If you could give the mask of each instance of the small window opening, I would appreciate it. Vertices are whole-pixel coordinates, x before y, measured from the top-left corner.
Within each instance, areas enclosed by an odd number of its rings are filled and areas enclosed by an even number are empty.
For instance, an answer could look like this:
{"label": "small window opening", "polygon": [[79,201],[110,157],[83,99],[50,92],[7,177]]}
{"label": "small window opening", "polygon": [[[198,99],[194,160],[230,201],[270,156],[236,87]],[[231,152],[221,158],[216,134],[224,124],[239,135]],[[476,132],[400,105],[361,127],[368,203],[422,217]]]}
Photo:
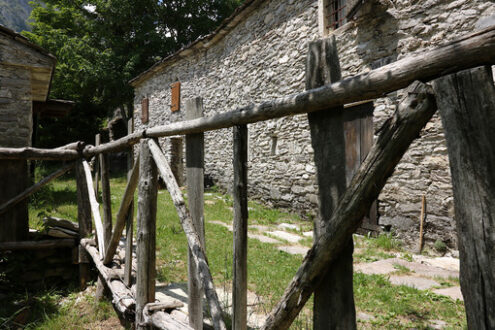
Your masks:
{"label": "small window opening", "polygon": [[278,140],[277,136],[272,136],[271,139],[271,155],[274,156],[278,154]]}
{"label": "small window opening", "polygon": [[343,25],[347,22],[346,17],[346,0],[329,0],[326,7],[328,15],[327,18],[328,25],[327,28],[336,29]]}

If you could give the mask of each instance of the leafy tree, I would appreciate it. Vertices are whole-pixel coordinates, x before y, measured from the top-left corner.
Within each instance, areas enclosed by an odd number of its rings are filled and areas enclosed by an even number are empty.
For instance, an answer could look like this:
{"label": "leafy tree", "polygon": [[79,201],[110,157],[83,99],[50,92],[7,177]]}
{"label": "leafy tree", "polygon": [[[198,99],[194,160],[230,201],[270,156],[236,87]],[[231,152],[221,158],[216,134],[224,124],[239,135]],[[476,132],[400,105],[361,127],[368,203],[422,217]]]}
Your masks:
{"label": "leafy tree", "polygon": [[66,119],[42,119],[40,130],[40,146],[53,146],[80,139],[91,142],[95,133],[106,117],[118,107],[125,109],[124,113],[127,117],[132,114],[133,92],[128,81],[161,59],[212,30],[239,5],[242,0],[96,0],[88,1],[76,0],[36,0],[30,3],[34,6],[31,16],[32,31],[23,33],[33,41],[53,53],[58,59],[56,71],[51,90],[51,97],[74,100],[77,106]]}

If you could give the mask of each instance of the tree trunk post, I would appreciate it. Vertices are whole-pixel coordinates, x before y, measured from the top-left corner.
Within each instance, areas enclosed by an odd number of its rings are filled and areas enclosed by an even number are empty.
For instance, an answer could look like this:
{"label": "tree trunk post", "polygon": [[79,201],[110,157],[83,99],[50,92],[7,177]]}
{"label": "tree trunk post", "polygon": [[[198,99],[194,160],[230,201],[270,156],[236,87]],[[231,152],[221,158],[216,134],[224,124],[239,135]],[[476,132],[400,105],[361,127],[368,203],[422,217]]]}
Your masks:
{"label": "tree trunk post", "polygon": [[156,244],[156,222],[157,200],[157,170],[155,162],[152,157],[148,144],[148,139],[142,139],[140,146],[140,160],[138,194],[137,238],[137,267],[136,290],[136,329],[148,329],[149,327],[144,325],[143,310],[144,306],[148,303],[154,302],[155,298],[156,256],[155,248]]}
{"label": "tree trunk post", "polygon": [[[132,282],[132,259],[133,237],[133,230],[134,208],[134,202],[132,201],[129,207],[127,215],[126,224],[126,231],[125,254],[124,277],[124,284],[129,287],[131,286]],[[128,181],[131,179],[133,166],[134,166],[134,160],[133,147],[130,148],[128,155],[128,162],[127,160],[128,170],[127,175]],[[132,133],[134,128],[133,117],[128,122],[128,134]]]}
{"label": "tree trunk post", "polygon": [[[344,127],[343,105],[330,111],[321,111],[308,114],[315,163],[317,171],[317,180],[319,188],[319,217],[315,218],[314,229],[315,242],[324,232],[336,226],[329,221],[339,201],[346,189],[346,151]],[[355,310],[353,292],[353,273],[352,260],[353,246],[352,237],[350,234],[340,255],[327,268],[326,274],[314,294],[314,329],[356,329]],[[310,43],[306,66],[306,89],[312,89],[341,79],[340,67],[335,38],[316,41]]]}
{"label": "tree trunk post", "polygon": [[[98,155],[96,155],[94,159],[94,181],[95,195],[98,199],[99,186],[100,174],[99,176],[100,168],[100,159]],[[101,138],[100,134],[96,134],[95,137],[95,147],[99,146],[101,143]]]}
{"label": "tree trunk post", "polygon": [[492,125],[495,120],[495,90],[491,68],[487,66],[463,71],[434,80],[434,88],[447,142],[454,194],[455,215],[460,256],[460,282],[465,304],[468,329],[495,329],[495,175],[493,171],[495,167],[495,135]]}
{"label": "tree trunk post", "polygon": [[[78,209],[78,215],[79,233],[80,239],[88,237],[92,231],[91,210],[88,191],[84,169],[82,162],[82,160],[78,160],[76,166],[77,197]],[[81,291],[85,289],[90,278],[90,258],[83,246],[79,246],[79,255],[78,259],[79,265],[79,282]]]}
{"label": "tree trunk post", "polygon": [[[188,198],[189,209],[193,224],[199,236],[202,248],[205,252],[204,205],[204,133],[186,134],[186,170]],[[189,299],[188,303],[189,325],[195,329],[202,329],[203,325],[203,307],[202,300],[204,292],[193,257],[192,252],[188,249],[188,295]],[[203,116],[203,107],[202,98],[198,97],[192,99],[186,100],[185,106],[185,114],[186,120],[192,120]]]}
{"label": "tree trunk post", "polygon": [[233,322],[233,329],[247,330],[247,269],[248,227],[248,175],[247,171],[248,153],[248,132],[247,125],[239,125],[233,127],[233,170],[234,174],[233,197],[233,209],[234,220],[233,233],[234,237],[233,256]]}

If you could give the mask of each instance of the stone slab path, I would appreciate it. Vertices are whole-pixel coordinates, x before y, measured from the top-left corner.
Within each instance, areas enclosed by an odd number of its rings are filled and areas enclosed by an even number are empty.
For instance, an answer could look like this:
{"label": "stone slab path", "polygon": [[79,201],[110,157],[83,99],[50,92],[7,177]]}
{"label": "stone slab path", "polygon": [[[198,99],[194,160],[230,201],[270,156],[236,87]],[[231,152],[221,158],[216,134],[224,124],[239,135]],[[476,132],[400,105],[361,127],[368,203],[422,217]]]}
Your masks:
{"label": "stone slab path", "polygon": [[[447,296],[455,300],[457,299],[462,300],[462,294],[458,285],[450,287],[442,287],[441,282],[458,280],[459,276],[459,259],[452,257],[429,257],[421,255],[414,255],[410,256],[405,260],[400,253],[396,253],[396,257],[367,263],[356,263],[354,266],[354,271],[366,274],[377,274],[387,276],[391,284],[396,285],[405,285],[421,290],[430,290],[437,294]],[[304,246],[301,241],[309,237],[313,237],[313,232],[309,231],[303,232],[300,225],[288,223],[282,223],[275,226],[263,225],[249,225],[248,237],[264,243],[275,245],[281,251],[291,254],[305,256],[309,250],[309,246]],[[213,224],[220,225],[232,232],[232,225],[221,221],[213,221],[208,222]],[[359,253],[361,249],[356,248],[354,253]]]}

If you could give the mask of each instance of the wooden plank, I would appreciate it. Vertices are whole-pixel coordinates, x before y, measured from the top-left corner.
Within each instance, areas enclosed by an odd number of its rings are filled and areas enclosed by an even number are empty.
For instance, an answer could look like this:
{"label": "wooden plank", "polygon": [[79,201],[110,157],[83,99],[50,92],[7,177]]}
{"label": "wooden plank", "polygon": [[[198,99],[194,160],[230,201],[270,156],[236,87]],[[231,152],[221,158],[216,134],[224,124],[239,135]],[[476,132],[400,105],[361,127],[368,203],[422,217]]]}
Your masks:
{"label": "wooden plank", "polygon": [[[109,169],[110,163],[108,154],[100,154],[99,157],[100,170],[102,190],[103,219],[103,234],[105,242],[105,246],[108,246],[111,239],[112,233],[112,220],[111,201],[110,180]],[[104,134],[100,134],[101,143],[105,143],[109,142],[108,132]]]}
{"label": "wooden plank", "polygon": [[[99,176],[100,168],[100,158],[96,156],[95,155],[94,164],[95,164],[94,169],[94,180],[95,194],[98,198],[99,192],[99,186],[100,174]],[[95,137],[95,146],[99,146],[101,143],[101,141],[100,134],[96,134]]]}
{"label": "wooden plank", "polygon": [[454,205],[461,265],[460,270],[460,282],[465,304],[468,329],[495,329],[495,224],[494,220],[495,208],[495,176],[493,170],[495,166],[495,137],[493,126],[495,119],[495,89],[491,67],[481,67],[467,70],[438,79],[433,84],[446,136],[454,194]]}
{"label": "wooden plank", "polygon": [[332,261],[336,259],[347,245],[349,235],[353,233],[358,227],[362,218],[377,197],[398,163],[414,139],[418,137],[421,130],[432,117],[436,109],[435,101],[428,87],[422,83],[416,82],[406,90],[406,96],[399,105],[398,109],[392,118],[384,123],[379,136],[368,156],[359,169],[337,206],[330,220],[332,227],[324,233],[314,243],[294,277],[287,287],[283,296],[268,316],[262,329],[287,329],[296,317],[320,282],[325,271]]}
{"label": "wooden plank", "polygon": [[[304,92],[255,105],[250,105],[230,111],[220,111],[215,115],[201,119],[173,123],[154,127],[136,132],[131,135],[101,146],[97,148],[88,146],[84,151],[84,155],[90,157],[96,153],[123,150],[143,137],[161,137],[202,132],[291,115],[306,113],[322,110],[331,111],[334,107],[349,103],[378,98],[386,94],[406,87],[416,80],[427,81],[452,72],[481,65],[495,63],[495,26],[490,28],[468,35],[435,49],[411,56],[405,58],[360,75],[353,76],[332,84],[309,90]],[[0,148],[0,159],[2,154]]]}
{"label": "wooden plank", "polygon": [[2,214],[10,208],[14,206],[42,188],[44,186],[53,180],[61,176],[67,172],[75,166],[75,163],[71,163],[49,175],[41,180],[39,182],[28,188],[21,193],[1,205],[0,206],[0,214]]}
{"label": "wooden plank", "polygon": [[49,249],[69,247],[76,247],[76,240],[68,238],[66,239],[53,239],[34,241],[26,241],[4,242],[0,242],[0,251],[9,251],[30,250]]}
{"label": "wooden plank", "polygon": [[181,97],[180,99],[181,88],[181,84],[180,82],[176,82],[172,84],[171,85],[171,104],[170,109],[173,113],[180,110],[180,103]]}
{"label": "wooden plank", "polygon": [[138,202],[137,227],[137,263],[136,286],[136,329],[149,329],[145,324],[143,312],[144,306],[155,301],[156,255],[156,222],[157,200],[157,168],[148,144],[148,140],[144,139],[140,144],[139,169]]}
{"label": "wooden plank", "polygon": [[149,117],[149,99],[147,98],[143,98],[141,102],[141,122],[144,124],[148,123]]}
{"label": "wooden plank", "polygon": [[[341,106],[330,111],[313,112],[308,115],[312,144],[314,151],[314,160],[317,171],[317,181],[319,189],[319,214],[314,223],[314,236],[316,241],[327,231],[335,226],[331,221],[333,213],[346,188],[346,177],[349,182],[353,174],[345,169],[353,168],[360,163],[359,137],[359,121],[351,121],[344,124],[344,110]],[[337,258],[322,271],[327,274],[322,279],[314,294],[314,302],[313,325],[314,329],[356,329],[356,322],[353,289],[353,275],[352,260],[353,246],[352,237],[350,233],[345,240],[345,247]],[[309,44],[309,50],[306,65],[306,89],[316,88],[325,84],[338,81],[341,77],[340,69],[335,38],[316,41]]]}
{"label": "wooden plank", "polygon": [[[76,163],[76,172],[77,194],[78,215],[79,235],[81,239],[89,236],[92,231],[91,210],[89,196],[86,182],[86,178],[83,165],[81,160]],[[85,289],[90,278],[89,257],[85,249],[81,246],[79,246],[78,260],[79,264],[79,282],[81,291]]]}
{"label": "wooden plank", "polygon": [[[126,219],[126,230],[125,253],[124,278],[124,284],[130,287],[132,283],[132,266],[133,240],[134,206],[134,202],[133,197],[128,208]],[[128,159],[127,163],[128,169],[127,176],[128,182],[131,182],[134,165],[134,159],[133,148],[131,147],[128,154]],[[134,127],[133,117],[128,122],[128,134],[132,134]]]}
{"label": "wooden plank", "polygon": [[248,161],[248,130],[246,125],[240,125],[233,128],[233,170],[234,174],[233,191],[233,205],[234,225],[233,230],[234,240],[233,263],[233,285],[232,289],[233,295],[233,329],[247,330],[247,265],[248,233],[248,175],[247,171]]}
{"label": "wooden plank", "polygon": [[91,210],[91,214],[92,214],[95,225],[96,233],[98,241],[98,246],[100,253],[100,255],[104,257],[105,249],[105,243],[103,233],[103,227],[100,214],[99,205],[97,201],[94,193],[94,189],[91,175],[91,171],[89,165],[86,160],[83,160],[82,163],[84,171],[88,193]]}
{"label": "wooden plank", "polygon": [[110,243],[107,247],[107,249],[103,263],[107,264],[112,261],[114,255],[119,243],[125,223],[128,213],[129,215],[130,206],[133,201],[134,197],[134,193],[138,184],[139,175],[140,169],[140,165],[139,156],[138,156],[132,170],[130,178],[126,186],[118,212],[116,218],[115,225],[110,242]]}
{"label": "wooden plank", "polygon": [[165,182],[180,219],[182,227],[186,235],[189,247],[193,254],[195,263],[198,270],[200,279],[201,279],[210,310],[214,327],[216,329],[226,329],[224,321],[222,317],[222,310],[215,288],[205,253],[201,246],[199,235],[196,231],[189,212],[185,204],[183,196],[166,159],[156,142],[149,138],[148,143],[158,168],[160,175]]}
{"label": "wooden plank", "polygon": [[[192,221],[195,229],[199,236],[202,249],[206,252],[205,241],[204,216],[204,133],[197,133],[195,134],[186,135],[186,169],[188,200],[188,204]],[[199,329],[203,327],[203,309],[202,298],[204,294],[191,250],[189,248],[188,253],[188,306],[189,324],[192,328]],[[198,118],[203,116],[203,107],[202,98],[198,97],[192,99],[186,100],[185,107],[185,112],[186,120]]]}

